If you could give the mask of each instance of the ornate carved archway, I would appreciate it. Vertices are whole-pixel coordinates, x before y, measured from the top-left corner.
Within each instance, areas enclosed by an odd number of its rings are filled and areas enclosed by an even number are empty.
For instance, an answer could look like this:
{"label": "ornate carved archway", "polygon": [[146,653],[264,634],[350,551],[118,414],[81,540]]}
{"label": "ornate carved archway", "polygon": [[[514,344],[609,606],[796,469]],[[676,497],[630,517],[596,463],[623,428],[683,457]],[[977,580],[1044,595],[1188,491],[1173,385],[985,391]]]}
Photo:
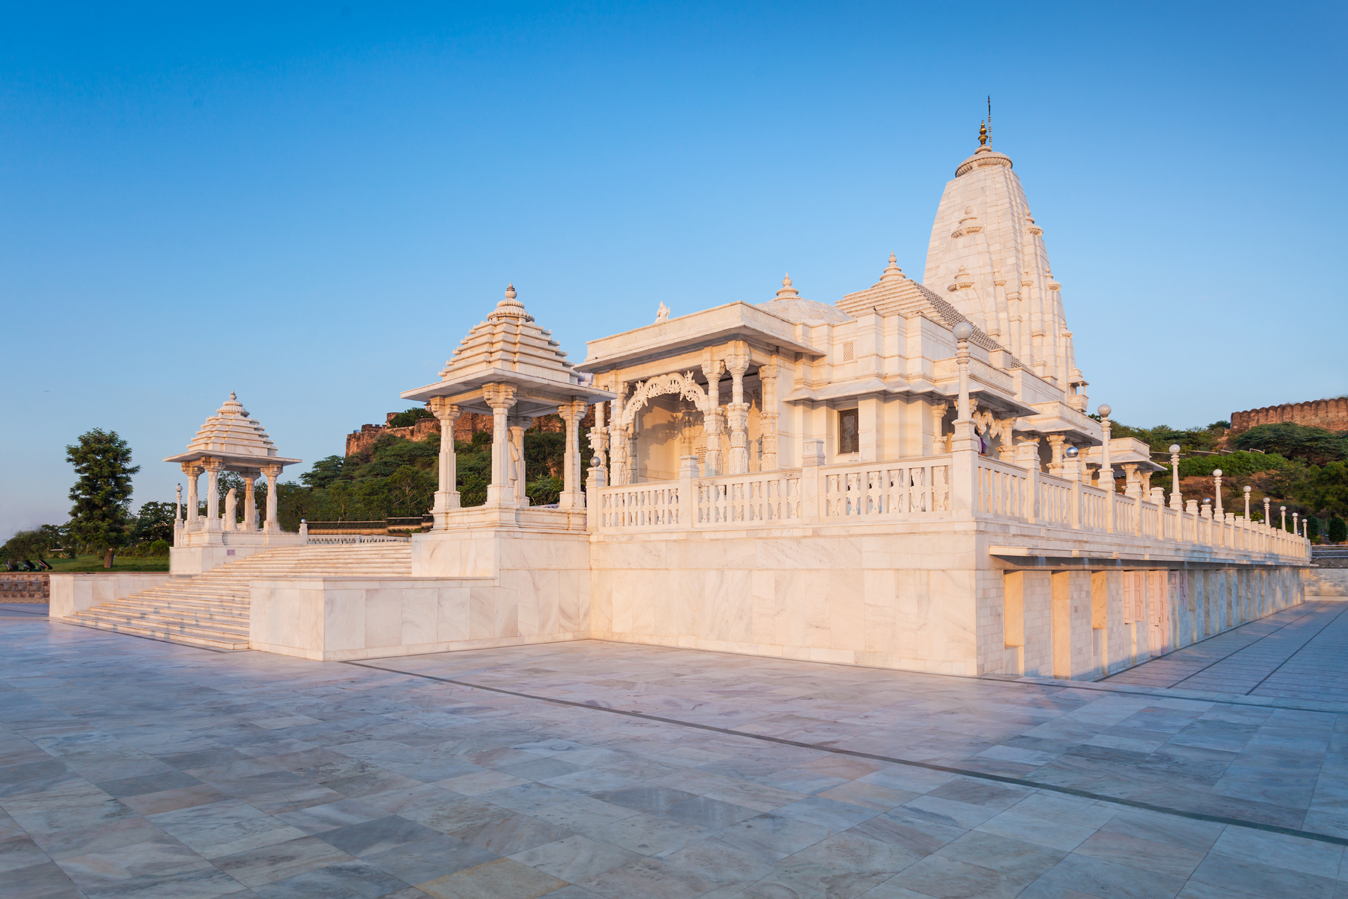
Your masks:
{"label": "ornate carved archway", "polygon": [[617,428],[625,429],[631,424],[635,416],[653,396],[676,394],[691,402],[704,414],[708,411],[710,402],[708,394],[694,379],[691,371],[683,374],[674,373],[652,377],[645,381],[636,383],[633,394],[614,418],[613,425]]}

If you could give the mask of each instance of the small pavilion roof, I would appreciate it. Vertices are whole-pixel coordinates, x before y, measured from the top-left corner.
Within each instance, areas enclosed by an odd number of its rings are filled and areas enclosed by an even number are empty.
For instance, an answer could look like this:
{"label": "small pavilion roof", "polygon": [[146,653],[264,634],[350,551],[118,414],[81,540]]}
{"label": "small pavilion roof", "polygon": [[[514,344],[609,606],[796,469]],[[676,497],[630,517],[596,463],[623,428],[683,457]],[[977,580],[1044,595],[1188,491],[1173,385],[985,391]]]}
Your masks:
{"label": "small pavilion roof", "polygon": [[270,437],[257,420],[252,419],[232,391],[229,398],[202,426],[189,444],[186,452],[164,458],[165,462],[183,463],[208,458],[217,458],[223,461],[227,470],[254,470],[263,465],[286,465],[300,463],[300,459],[280,457]]}
{"label": "small pavilion roof", "polygon": [[614,398],[614,394],[596,388],[569,363],[558,342],[527,313],[512,284],[491,314],[469,332],[440,373],[439,382],[402,392],[401,398],[423,402],[435,397],[447,397],[466,412],[491,413],[483,397],[483,386],[494,383],[514,385],[518,390],[514,414],[537,415],[553,411],[558,405],[572,400],[605,401]]}

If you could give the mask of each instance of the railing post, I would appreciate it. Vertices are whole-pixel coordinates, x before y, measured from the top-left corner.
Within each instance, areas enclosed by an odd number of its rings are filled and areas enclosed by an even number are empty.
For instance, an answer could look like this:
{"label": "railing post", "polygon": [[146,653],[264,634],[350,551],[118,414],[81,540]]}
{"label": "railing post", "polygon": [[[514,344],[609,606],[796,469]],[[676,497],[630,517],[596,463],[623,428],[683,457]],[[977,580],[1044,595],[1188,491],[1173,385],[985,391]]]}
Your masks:
{"label": "railing post", "polygon": [[678,525],[682,528],[692,529],[698,526],[698,505],[694,480],[698,473],[697,455],[686,455],[681,457],[678,484]]}
{"label": "railing post", "polygon": [[811,438],[803,440],[802,469],[800,483],[801,517],[804,522],[818,522],[825,518],[823,507],[825,500],[820,468],[824,461],[823,440]]}

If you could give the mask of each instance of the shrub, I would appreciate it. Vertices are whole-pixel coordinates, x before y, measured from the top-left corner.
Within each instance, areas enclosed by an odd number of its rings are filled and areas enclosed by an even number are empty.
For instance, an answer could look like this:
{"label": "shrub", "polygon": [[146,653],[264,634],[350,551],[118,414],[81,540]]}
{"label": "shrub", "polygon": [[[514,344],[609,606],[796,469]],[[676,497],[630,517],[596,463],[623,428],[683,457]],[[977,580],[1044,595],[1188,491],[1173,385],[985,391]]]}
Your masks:
{"label": "shrub", "polygon": [[165,540],[161,539],[157,539],[149,544],[145,554],[151,556],[165,556],[169,555],[170,549],[169,543]]}
{"label": "shrub", "polygon": [[1328,541],[1332,543],[1342,543],[1348,540],[1348,524],[1341,518],[1336,516],[1330,519],[1328,526]]}

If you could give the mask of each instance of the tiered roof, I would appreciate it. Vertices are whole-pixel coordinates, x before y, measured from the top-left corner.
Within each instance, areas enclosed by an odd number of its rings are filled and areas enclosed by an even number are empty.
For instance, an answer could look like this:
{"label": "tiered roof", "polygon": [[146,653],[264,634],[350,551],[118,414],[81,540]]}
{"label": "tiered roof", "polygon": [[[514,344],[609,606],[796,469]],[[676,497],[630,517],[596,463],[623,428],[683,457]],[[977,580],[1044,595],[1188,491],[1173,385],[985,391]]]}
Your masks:
{"label": "tiered roof", "polygon": [[188,462],[207,457],[220,458],[233,468],[255,468],[264,464],[294,464],[302,460],[280,457],[269,435],[256,419],[252,419],[232,391],[228,400],[204,423],[188,446],[187,452],[166,458],[165,462]]}
{"label": "tiered roof", "polygon": [[[897,264],[895,255],[891,255],[886,269],[879,282],[865,290],[846,295],[835,304],[837,308],[854,317],[874,312],[883,315],[905,315],[920,314],[948,328],[969,320],[952,305],[921,284],[906,277]],[[1006,350],[975,324],[970,342],[989,351]],[[1019,361],[1012,355],[1010,368],[1020,366]]]}
{"label": "tiered roof", "polygon": [[[402,393],[402,398],[423,401],[435,396],[454,397],[468,411],[490,410],[483,403],[473,401],[469,395],[492,383],[512,384],[541,400],[550,399],[564,401],[569,398],[593,400],[609,398],[608,392],[597,391],[573,367],[550,332],[538,325],[519,300],[512,283],[488,318],[471,329],[440,373],[440,382]],[[532,408],[520,402],[521,412],[531,412]]]}

